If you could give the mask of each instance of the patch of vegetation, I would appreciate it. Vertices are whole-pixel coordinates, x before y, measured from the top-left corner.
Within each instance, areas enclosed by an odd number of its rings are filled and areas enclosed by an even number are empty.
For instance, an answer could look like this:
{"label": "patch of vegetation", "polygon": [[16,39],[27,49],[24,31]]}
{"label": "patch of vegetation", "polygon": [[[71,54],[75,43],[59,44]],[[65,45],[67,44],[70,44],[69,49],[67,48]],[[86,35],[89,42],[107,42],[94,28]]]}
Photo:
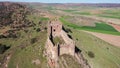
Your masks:
{"label": "patch of vegetation", "polygon": [[102,14],[97,14],[97,16],[109,18],[113,18],[120,19],[120,15],[119,11],[120,11],[119,9],[115,10],[117,9],[114,9],[110,10],[104,10]]}
{"label": "patch of vegetation", "polygon": [[31,40],[31,44],[33,44],[38,41],[37,38],[32,38]]}
{"label": "patch of vegetation", "polygon": [[120,19],[120,16],[118,15],[110,15],[106,14],[102,15],[103,14],[101,14],[97,15],[97,16],[109,18],[115,18]]}
{"label": "patch of vegetation", "polygon": [[77,10],[64,10],[62,11],[69,12],[73,12]]}
{"label": "patch of vegetation", "polygon": [[42,30],[39,28],[37,28],[36,31],[39,32]]}
{"label": "patch of vegetation", "polygon": [[49,10],[53,10],[56,9],[51,6],[47,6],[49,7],[44,7]]}
{"label": "patch of vegetation", "polygon": [[49,18],[41,17],[40,16],[40,21],[49,20]]}
{"label": "patch of vegetation", "polygon": [[0,44],[0,54],[2,54],[7,50],[11,47],[9,46],[5,46],[7,45]]}
{"label": "patch of vegetation", "polygon": [[55,44],[59,44],[57,43],[61,44],[64,43],[64,40],[60,37],[56,37],[54,38],[53,39],[53,43]]}
{"label": "patch of vegetation", "polygon": [[97,25],[94,27],[84,26],[81,28],[86,29],[100,30],[109,31],[113,32],[117,32],[117,30],[116,30],[111,26],[105,23],[100,23],[102,22],[98,23],[94,23]]}
{"label": "patch of vegetation", "polygon": [[88,51],[88,55],[90,58],[94,58],[95,56],[93,52],[92,51]]}
{"label": "patch of vegetation", "polygon": [[48,21],[49,19],[50,18],[40,17],[42,16],[37,16],[33,14],[34,15],[28,15],[27,18],[32,21],[36,24],[38,24],[40,21],[42,23],[44,21]]}
{"label": "patch of vegetation", "polygon": [[74,14],[86,15],[91,15],[91,13],[87,12],[74,12]]}

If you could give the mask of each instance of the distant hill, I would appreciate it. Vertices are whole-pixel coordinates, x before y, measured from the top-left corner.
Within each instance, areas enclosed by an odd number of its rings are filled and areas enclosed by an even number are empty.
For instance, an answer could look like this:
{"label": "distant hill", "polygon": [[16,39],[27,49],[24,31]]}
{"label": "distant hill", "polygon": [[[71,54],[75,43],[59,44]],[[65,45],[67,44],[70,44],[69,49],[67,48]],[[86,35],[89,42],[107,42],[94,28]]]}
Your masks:
{"label": "distant hill", "polygon": [[86,6],[99,7],[120,7],[120,4],[116,3],[67,3],[62,5],[69,6]]}
{"label": "distant hill", "polygon": [[120,7],[120,3],[42,3],[36,2],[28,3],[30,2],[26,3],[23,4],[30,4],[40,6],[44,5],[57,6],[65,6],[67,7],[70,6],[68,7],[73,6],[85,6],[98,7]]}

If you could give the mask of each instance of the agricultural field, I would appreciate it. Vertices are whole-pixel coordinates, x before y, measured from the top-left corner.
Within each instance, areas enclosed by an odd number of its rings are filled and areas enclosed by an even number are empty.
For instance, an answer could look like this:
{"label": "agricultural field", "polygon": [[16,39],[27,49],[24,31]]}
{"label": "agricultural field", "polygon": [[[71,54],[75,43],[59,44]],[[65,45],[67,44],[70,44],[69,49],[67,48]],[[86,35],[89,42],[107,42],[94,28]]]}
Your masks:
{"label": "agricultural field", "polygon": [[119,32],[116,30],[111,26],[107,24],[102,22],[96,23],[94,24],[96,24],[94,28],[94,25],[93,27],[87,26],[81,26],[71,23],[67,21],[66,22],[64,18],[60,18],[61,22],[63,22],[63,24],[64,24],[75,29],[85,30],[94,32],[98,32],[103,33],[116,35],[120,35],[120,32]]}

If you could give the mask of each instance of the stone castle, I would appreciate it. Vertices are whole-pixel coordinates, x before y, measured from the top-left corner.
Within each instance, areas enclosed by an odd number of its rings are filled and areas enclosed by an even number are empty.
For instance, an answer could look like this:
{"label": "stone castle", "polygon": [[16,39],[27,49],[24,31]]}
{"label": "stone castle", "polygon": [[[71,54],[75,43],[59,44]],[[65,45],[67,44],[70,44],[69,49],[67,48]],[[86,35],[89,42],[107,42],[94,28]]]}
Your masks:
{"label": "stone castle", "polygon": [[[67,54],[74,56],[75,52],[75,44],[73,40],[69,38],[67,34],[62,28],[63,27],[61,23],[58,21],[51,21],[53,22],[49,22],[48,25],[48,36],[45,48],[47,50],[45,50],[47,58],[48,58],[48,63],[52,66],[58,67],[56,66],[58,59],[58,58],[60,55]],[[61,41],[65,43],[59,43],[59,40],[58,43],[55,44],[53,40],[54,40],[55,37],[57,37],[63,40]]]}
{"label": "stone castle", "polygon": [[60,55],[61,55],[65,54],[70,55],[76,58],[78,63],[82,64],[83,66],[81,67],[86,68],[90,68],[90,67],[86,62],[82,56],[82,55],[75,52],[76,51],[75,48],[76,50],[75,42],[70,38],[69,37],[65,31],[63,29],[62,23],[60,21],[56,20],[52,21],[51,20],[48,24],[48,26],[47,33],[48,31],[47,39],[45,47],[45,49],[44,53],[47,58],[49,66],[52,68],[59,68],[58,60]]}

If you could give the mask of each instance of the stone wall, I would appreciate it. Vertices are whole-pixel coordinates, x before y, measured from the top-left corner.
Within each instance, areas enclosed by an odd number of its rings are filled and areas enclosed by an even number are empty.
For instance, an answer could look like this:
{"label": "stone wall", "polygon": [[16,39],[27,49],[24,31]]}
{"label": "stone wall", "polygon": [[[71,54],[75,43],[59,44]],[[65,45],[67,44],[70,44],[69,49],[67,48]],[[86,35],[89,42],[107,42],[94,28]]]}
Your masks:
{"label": "stone wall", "polygon": [[76,49],[72,46],[65,44],[61,44],[63,45],[60,45],[59,49],[60,47],[60,55],[66,54],[74,56],[75,50],[73,49]]}

